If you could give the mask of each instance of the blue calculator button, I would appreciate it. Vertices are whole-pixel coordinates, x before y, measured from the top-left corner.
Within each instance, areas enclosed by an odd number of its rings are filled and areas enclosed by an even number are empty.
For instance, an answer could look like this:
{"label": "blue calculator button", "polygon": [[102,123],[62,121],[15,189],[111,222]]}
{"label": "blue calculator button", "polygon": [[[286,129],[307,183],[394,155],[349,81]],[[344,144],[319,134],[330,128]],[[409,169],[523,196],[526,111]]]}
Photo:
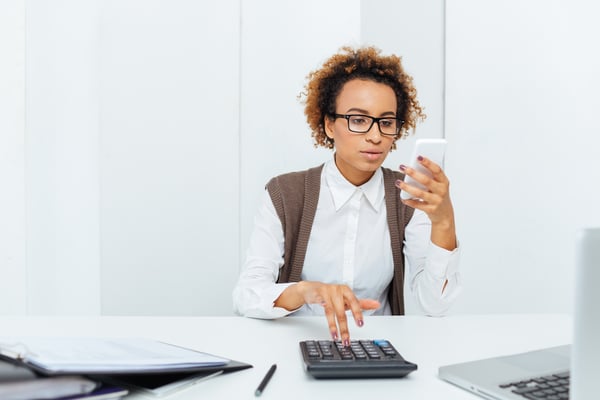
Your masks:
{"label": "blue calculator button", "polygon": [[382,347],[389,346],[389,342],[387,340],[377,339],[378,340],[373,340],[373,343],[377,345],[378,346]]}

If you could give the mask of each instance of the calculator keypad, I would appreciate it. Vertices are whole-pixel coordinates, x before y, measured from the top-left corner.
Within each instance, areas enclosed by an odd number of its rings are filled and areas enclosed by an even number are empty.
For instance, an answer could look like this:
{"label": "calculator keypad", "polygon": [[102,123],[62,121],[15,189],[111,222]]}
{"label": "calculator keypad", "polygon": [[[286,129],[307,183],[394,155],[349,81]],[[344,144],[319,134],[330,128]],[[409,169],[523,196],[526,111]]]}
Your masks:
{"label": "calculator keypad", "polygon": [[341,341],[323,340],[308,340],[299,342],[307,371],[317,377],[335,378],[364,377],[396,377],[403,376],[416,369],[416,365],[405,360],[388,340],[352,340],[349,346],[344,346]]}
{"label": "calculator keypad", "polygon": [[323,359],[360,360],[369,360],[367,359],[377,360],[396,357],[398,354],[395,349],[388,341],[382,340],[377,341],[369,340],[355,340],[351,341],[350,346],[346,347],[339,341],[324,340],[316,341],[310,340],[305,342],[308,355],[311,359]]}

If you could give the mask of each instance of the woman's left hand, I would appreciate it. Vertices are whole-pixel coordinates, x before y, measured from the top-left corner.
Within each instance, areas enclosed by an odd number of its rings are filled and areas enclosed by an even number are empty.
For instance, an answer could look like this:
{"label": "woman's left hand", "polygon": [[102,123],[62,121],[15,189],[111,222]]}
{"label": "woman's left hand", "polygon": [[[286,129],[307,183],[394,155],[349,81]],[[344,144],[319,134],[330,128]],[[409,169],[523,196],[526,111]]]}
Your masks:
{"label": "woman's left hand", "polygon": [[423,185],[427,189],[424,190],[408,184],[400,180],[396,181],[396,186],[402,190],[412,195],[416,199],[402,200],[403,203],[413,208],[421,210],[427,214],[432,223],[431,239],[433,243],[448,250],[453,250],[457,247],[456,239],[454,215],[452,203],[450,199],[449,188],[449,181],[441,167],[432,161],[425,157],[419,157],[418,161],[424,167],[432,173],[431,177],[407,166],[401,165],[400,170],[404,173]]}

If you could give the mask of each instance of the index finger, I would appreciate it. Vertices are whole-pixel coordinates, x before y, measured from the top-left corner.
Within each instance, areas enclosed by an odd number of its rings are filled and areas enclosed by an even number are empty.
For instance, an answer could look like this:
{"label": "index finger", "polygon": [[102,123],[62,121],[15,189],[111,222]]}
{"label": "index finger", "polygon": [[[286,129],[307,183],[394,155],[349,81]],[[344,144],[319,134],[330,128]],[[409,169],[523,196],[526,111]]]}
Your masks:
{"label": "index finger", "polygon": [[347,300],[346,296],[349,290],[352,296],[353,296],[352,292],[348,289],[342,288],[340,293],[338,290],[338,296],[332,296],[331,299],[333,309],[335,317],[337,321],[337,325],[339,329],[339,335],[342,342],[344,346],[349,346],[350,342],[350,336],[347,324],[346,310]]}
{"label": "index finger", "polygon": [[435,181],[445,181],[446,177],[444,172],[440,165],[436,163],[428,158],[423,156],[418,156],[418,162],[431,172],[432,175]]}

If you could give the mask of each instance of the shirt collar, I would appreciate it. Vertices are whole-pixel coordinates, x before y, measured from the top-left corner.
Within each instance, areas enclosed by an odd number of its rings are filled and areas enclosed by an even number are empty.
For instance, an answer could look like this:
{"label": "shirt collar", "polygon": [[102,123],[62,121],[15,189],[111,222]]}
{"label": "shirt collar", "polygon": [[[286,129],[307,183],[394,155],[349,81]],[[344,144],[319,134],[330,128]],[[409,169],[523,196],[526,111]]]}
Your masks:
{"label": "shirt collar", "polygon": [[326,162],[324,169],[324,177],[333,200],[336,212],[343,207],[350,199],[356,191],[361,191],[373,209],[378,213],[382,205],[384,197],[383,174],[380,167],[377,169],[372,177],[365,183],[358,187],[349,182],[341,173],[337,167],[333,159]]}

